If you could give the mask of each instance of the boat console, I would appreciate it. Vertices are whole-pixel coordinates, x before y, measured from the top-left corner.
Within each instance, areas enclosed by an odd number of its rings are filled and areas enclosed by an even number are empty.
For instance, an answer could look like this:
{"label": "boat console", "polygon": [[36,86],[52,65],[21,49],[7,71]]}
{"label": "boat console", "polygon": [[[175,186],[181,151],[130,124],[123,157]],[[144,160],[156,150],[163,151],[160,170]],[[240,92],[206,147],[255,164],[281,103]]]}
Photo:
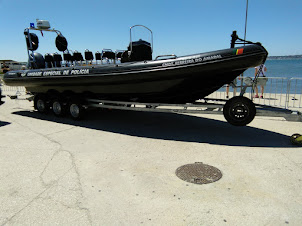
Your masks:
{"label": "boat console", "polygon": [[132,62],[135,61],[139,61],[152,60],[152,48],[150,43],[141,39],[140,40],[133,42],[132,41],[129,45],[128,50],[130,53],[128,56],[128,58],[126,61]]}
{"label": "boat console", "polygon": [[[128,48],[128,50],[123,52],[121,55],[121,62],[128,62],[143,61],[152,60],[153,44],[153,33],[150,29],[145,26],[141,25],[135,25],[131,27],[130,28],[130,42]],[[133,41],[132,34],[132,30],[137,27],[144,28],[150,32],[150,35],[151,43],[144,40],[140,39],[137,41]]]}

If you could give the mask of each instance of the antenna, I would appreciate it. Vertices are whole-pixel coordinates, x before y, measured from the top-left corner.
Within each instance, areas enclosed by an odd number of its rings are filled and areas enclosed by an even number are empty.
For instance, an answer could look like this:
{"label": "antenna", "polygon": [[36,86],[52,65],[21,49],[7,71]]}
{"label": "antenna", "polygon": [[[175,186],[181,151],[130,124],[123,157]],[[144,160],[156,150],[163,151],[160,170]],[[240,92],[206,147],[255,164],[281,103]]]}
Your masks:
{"label": "antenna", "polygon": [[[246,38],[247,24],[248,10],[248,0],[246,2],[246,10],[245,25],[244,40],[244,47],[245,45]],[[242,94],[243,86],[243,79],[244,73],[242,73],[241,76],[241,83],[240,90]]]}
{"label": "antenna", "polygon": [[247,28],[247,24],[248,10],[248,0],[246,2],[246,14],[245,23],[245,27],[244,40],[246,40],[246,34]]}

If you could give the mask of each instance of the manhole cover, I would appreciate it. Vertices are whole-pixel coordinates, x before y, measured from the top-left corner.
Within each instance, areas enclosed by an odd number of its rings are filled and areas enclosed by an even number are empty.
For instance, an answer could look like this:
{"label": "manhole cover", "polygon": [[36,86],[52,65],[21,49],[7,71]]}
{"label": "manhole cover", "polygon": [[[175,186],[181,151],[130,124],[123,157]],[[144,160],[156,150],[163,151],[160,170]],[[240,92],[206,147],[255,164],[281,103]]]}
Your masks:
{"label": "manhole cover", "polygon": [[212,166],[204,164],[201,162],[197,162],[193,164],[189,164],[179,167],[176,171],[176,175],[181,179],[188,182],[196,184],[206,184],[214,182],[218,180],[222,177],[222,174],[220,170]]}

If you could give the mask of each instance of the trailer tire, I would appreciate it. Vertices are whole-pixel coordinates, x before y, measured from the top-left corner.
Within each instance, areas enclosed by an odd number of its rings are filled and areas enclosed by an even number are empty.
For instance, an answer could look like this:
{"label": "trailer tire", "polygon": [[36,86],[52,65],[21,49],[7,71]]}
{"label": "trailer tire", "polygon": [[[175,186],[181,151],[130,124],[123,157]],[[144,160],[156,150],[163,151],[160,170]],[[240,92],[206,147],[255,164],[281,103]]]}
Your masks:
{"label": "trailer tire", "polygon": [[68,106],[69,113],[72,118],[72,119],[77,120],[79,120],[83,118],[85,110],[83,106],[80,101],[76,100],[71,100]]}
{"label": "trailer tire", "polygon": [[53,98],[52,105],[52,110],[55,116],[56,116],[60,117],[65,115],[66,111],[66,105],[65,107],[63,101],[59,98],[55,98],[54,100]]}
{"label": "trailer tire", "polygon": [[244,126],[250,123],[254,118],[256,114],[256,108],[253,102],[249,99],[245,97],[241,96],[236,96],[227,101],[223,108],[223,113],[226,120],[231,124],[235,126]]}
{"label": "trailer tire", "polygon": [[49,107],[47,101],[46,95],[42,94],[37,94],[36,96],[35,94],[34,101],[34,108],[40,113],[47,113],[49,109]]}

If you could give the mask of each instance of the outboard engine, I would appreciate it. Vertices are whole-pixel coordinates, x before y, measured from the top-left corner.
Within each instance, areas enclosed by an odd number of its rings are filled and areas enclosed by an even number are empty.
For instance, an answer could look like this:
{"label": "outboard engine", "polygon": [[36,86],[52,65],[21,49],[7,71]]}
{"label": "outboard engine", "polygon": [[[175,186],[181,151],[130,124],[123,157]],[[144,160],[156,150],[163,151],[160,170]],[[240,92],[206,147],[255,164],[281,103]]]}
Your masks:
{"label": "outboard engine", "polygon": [[34,52],[34,53],[29,54],[28,67],[28,68],[37,69],[45,68],[45,61],[43,55],[42,55],[39,53]]}

